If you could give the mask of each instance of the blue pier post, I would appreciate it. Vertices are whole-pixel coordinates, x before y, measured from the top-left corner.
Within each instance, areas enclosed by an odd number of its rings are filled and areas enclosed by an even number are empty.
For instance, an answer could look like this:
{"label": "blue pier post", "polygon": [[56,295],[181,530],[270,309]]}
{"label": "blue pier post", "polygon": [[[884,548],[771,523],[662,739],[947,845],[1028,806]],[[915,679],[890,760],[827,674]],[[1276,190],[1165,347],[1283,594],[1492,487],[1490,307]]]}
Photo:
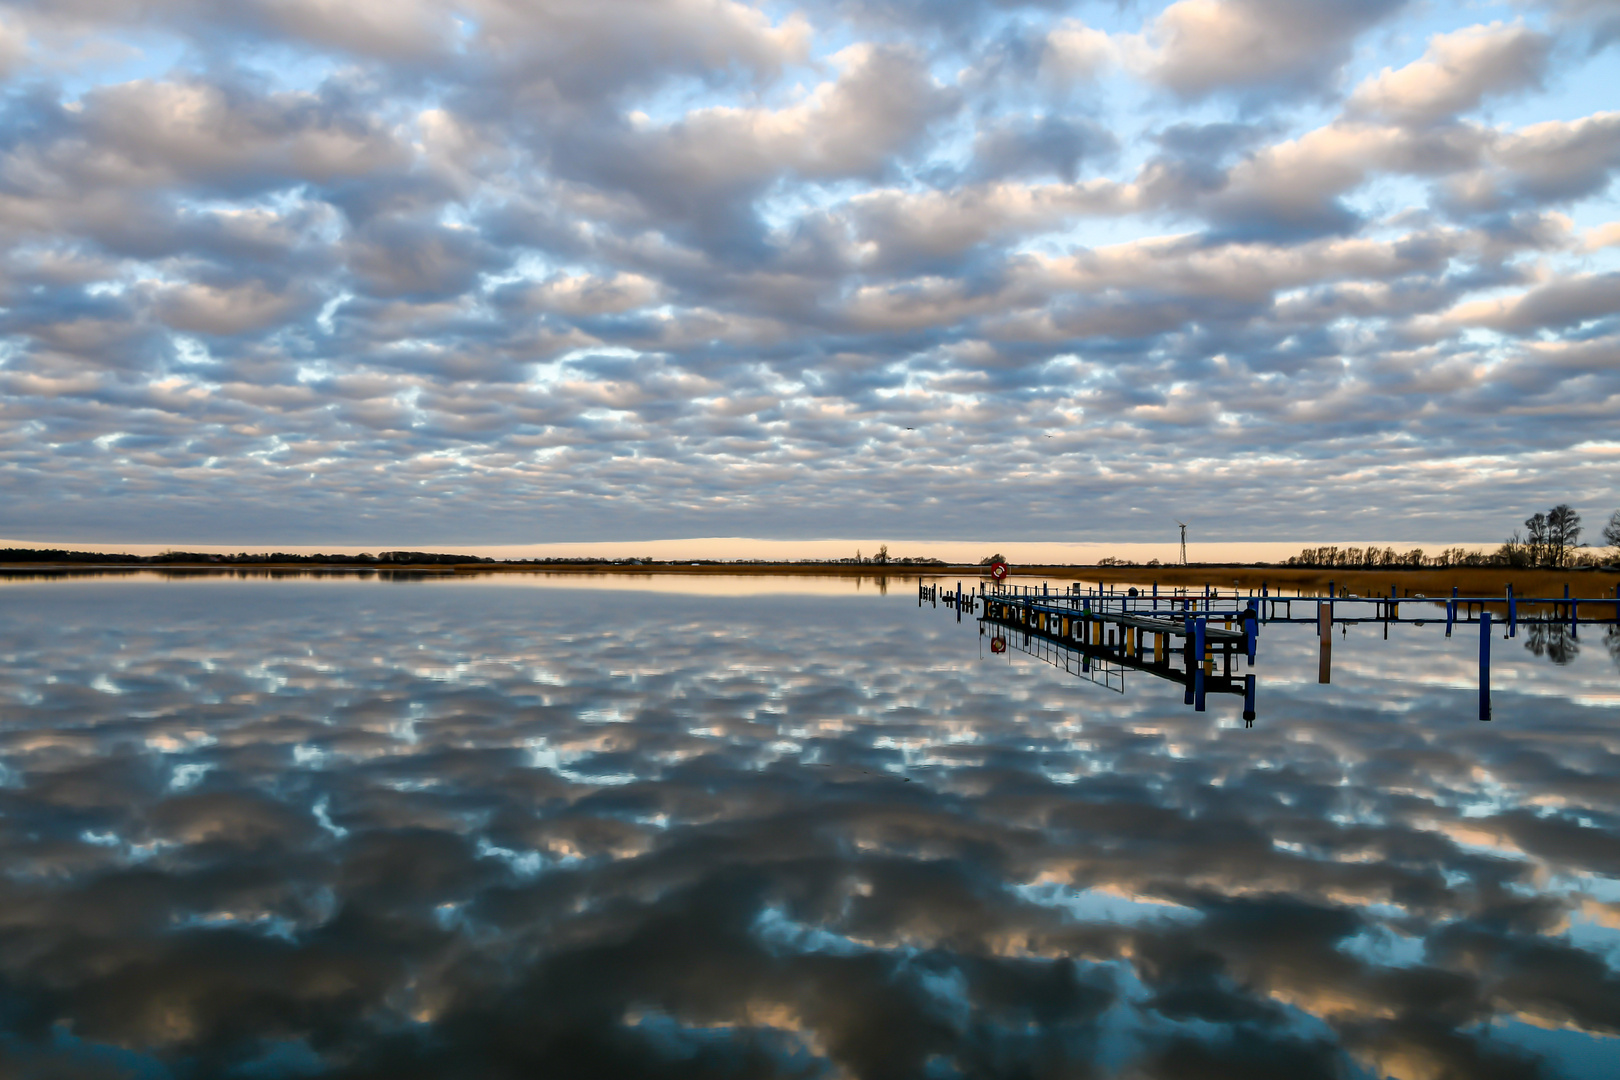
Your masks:
{"label": "blue pier post", "polygon": [[1186,681],[1184,693],[1184,704],[1189,706],[1193,705],[1195,700],[1194,687],[1194,675],[1195,667],[1202,667],[1194,663],[1194,646],[1193,619],[1184,613],[1183,619],[1184,625],[1184,650],[1186,661]]}
{"label": "blue pier post", "polygon": [[[1456,610],[1456,599],[1448,599],[1446,606],[1447,617],[1445,634],[1448,638],[1452,636]],[[1455,596],[1455,587],[1454,589],[1454,598]]]}
{"label": "blue pier post", "polygon": [[1255,662],[1256,657],[1259,616],[1257,601],[1250,600],[1246,609],[1246,616],[1244,621],[1246,636],[1246,651],[1248,663],[1252,666]]}
{"label": "blue pier post", "polygon": [[957,622],[961,622],[963,604],[962,599],[962,583],[958,581],[955,599],[956,613]]}
{"label": "blue pier post", "polygon": [[1569,628],[1572,636],[1578,635],[1578,600],[1572,599],[1569,605]]}
{"label": "blue pier post", "polygon": [[1484,721],[1491,721],[1490,687],[1490,650],[1492,617],[1490,611],[1482,611],[1480,618],[1481,635],[1480,640],[1479,681],[1479,720]]}
{"label": "blue pier post", "polygon": [[1508,613],[1508,638],[1516,637],[1517,617],[1516,600],[1511,583],[1507,587]]}
{"label": "blue pier post", "polygon": [[1194,624],[1196,672],[1194,681],[1195,711],[1201,712],[1205,711],[1206,695],[1204,664],[1207,619],[1199,618]]}
{"label": "blue pier post", "polygon": [[1329,585],[1329,595],[1330,599],[1336,596],[1335,587],[1335,582],[1330,580]]}
{"label": "blue pier post", "polygon": [[1620,584],[1616,584],[1615,592],[1616,613],[1615,611],[1617,625],[1620,624]]}
{"label": "blue pier post", "polygon": [[1256,676],[1248,673],[1245,677],[1245,683],[1243,717],[1246,727],[1251,727],[1256,717],[1255,701],[1256,695]]}

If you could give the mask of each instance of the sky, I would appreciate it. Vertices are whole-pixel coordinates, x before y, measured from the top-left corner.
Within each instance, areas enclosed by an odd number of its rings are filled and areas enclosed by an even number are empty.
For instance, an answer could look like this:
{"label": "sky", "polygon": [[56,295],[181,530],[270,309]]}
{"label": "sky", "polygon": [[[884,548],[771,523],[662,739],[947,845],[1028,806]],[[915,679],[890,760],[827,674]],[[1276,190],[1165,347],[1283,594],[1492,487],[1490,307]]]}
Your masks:
{"label": "sky", "polygon": [[0,0],[0,536],[24,541],[244,545],[504,546],[708,537],[1174,543],[1178,518],[1205,542],[1498,541],[1529,513],[1566,500],[1596,529],[1620,502],[1620,215],[1612,179],[1620,163],[1620,5],[1612,0],[1181,0],[1167,5],[944,0],[827,0],[793,5],[722,0],[142,0]]}

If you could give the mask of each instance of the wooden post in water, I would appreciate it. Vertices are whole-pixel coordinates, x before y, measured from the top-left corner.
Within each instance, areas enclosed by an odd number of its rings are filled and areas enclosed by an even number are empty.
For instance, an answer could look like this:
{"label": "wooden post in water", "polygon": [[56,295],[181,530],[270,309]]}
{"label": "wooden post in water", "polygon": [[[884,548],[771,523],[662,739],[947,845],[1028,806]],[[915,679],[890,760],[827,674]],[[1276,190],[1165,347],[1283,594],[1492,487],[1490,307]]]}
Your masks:
{"label": "wooden post in water", "polygon": [[1199,660],[1196,670],[1194,685],[1194,703],[1195,711],[1201,712],[1205,711],[1205,698],[1206,690],[1205,665],[1203,661],[1205,650],[1207,619],[1200,618],[1194,623],[1195,653]]}
{"label": "wooden post in water", "polygon": [[1318,601],[1319,654],[1319,684],[1329,684],[1331,680],[1331,648],[1332,604],[1325,601]]}
{"label": "wooden post in water", "polygon": [[1246,641],[1245,640],[1247,660],[1252,667],[1256,658],[1259,617],[1257,602],[1251,599],[1246,610],[1244,622]]}
{"label": "wooden post in water", "polygon": [[1488,721],[1492,720],[1490,697],[1490,656],[1492,615],[1489,611],[1482,611],[1480,617],[1479,692],[1479,721]]}
{"label": "wooden post in water", "polygon": [[1184,634],[1185,678],[1184,705],[1193,705],[1195,700],[1194,689],[1195,669],[1201,668],[1201,664],[1196,662],[1194,649],[1195,643],[1191,616],[1184,614]]}

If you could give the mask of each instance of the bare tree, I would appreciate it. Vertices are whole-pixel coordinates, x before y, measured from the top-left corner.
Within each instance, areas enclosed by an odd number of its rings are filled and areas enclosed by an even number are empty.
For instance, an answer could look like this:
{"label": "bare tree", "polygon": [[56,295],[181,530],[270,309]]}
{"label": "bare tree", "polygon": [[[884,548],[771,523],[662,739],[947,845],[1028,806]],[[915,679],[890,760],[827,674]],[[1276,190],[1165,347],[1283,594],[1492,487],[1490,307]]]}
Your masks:
{"label": "bare tree", "polygon": [[1552,566],[1561,567],[1569,565],[1570,557],[1578,542],[1582,529],[1580,514],[1566,504],[1558,504],[1547,513],[1547,560]]}
{"label": "bare tree", "polygon": [[1495,559],[1499,563],[1514,567],[1533,565],[1532,556],[1532,547],[1516,528],[1506,540],[1496,554]]}
{"label": "bare tree", "polygon": [[1531,566],[1544,565],[1548,560],[1548,522],[1546,513],[1538,512],[1525,520],[1526,534],[1524,542],[1526,562]]}
{"label": "bare tree", "polygon": [[1609,547],[1620,549],[1620,510],[1616,510],[1611,515],[1607,523],[1602,530],[1602,535],[1605,542]]}
{"label": "bare tree", "polygon": [[887,564],[889,560],[889,550],[887,544],[880,545],[878,553],[873,558],[873,563],[883,564]]}

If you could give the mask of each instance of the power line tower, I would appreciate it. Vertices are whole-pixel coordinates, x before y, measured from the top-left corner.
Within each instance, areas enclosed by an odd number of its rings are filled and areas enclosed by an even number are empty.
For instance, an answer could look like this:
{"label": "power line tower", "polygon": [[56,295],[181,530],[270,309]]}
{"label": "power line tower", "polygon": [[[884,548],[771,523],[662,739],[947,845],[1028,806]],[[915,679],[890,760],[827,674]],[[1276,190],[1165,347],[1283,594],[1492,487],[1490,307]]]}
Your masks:
{"label": "power line tower", "polygon": [[1186,535],[1187,523],[1176,522],[1180,528],[1180,563],[1185,566],[1188,562],[1186,544]]}

